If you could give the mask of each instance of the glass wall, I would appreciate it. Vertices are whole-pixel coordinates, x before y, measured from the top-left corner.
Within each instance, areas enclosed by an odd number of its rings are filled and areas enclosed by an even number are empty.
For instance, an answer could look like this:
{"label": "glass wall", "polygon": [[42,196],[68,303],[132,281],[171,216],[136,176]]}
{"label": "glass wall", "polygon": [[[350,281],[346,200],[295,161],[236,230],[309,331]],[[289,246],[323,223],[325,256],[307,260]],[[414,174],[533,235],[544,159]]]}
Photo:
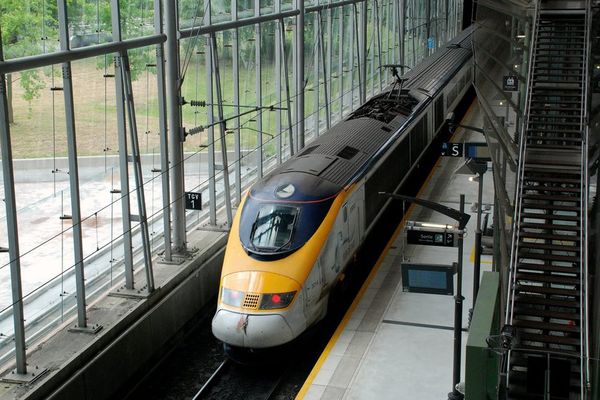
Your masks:
{"label": "glass wall", "polygon": [[[306,145],[361,105],[361,92],[369,99],[392,82],[386,64],[415,65],[459,31],[462,0],[373,0],[352,2],[305,0],[304,26],[298,26],[298,0],[178,0],[179,56],[182,125],[186,133],[182,143],[183,163],[162,171],[161,160],[170,155],[161,154],[161,116],[160,65],[155,44],[120,50],[129,57],[130,74],[121,78],[121,57],[110,51],[71,62],[74,109],[67,108],[62,60],[9,71],[0,66],[0,75],[6,80],[13,165],[15,172],[16,216],[18,223],[27,339],[28,345],[62,322],[74,316],[78,302],[75,286],[75,268],[79,244],[74,226],[81,226],[81,250],[85,270],[86,302],[106,294],[111,287],[122,284],[128,265],[127,247],[140,258],[144,248],[139,221],[129,221],[130,216],[138,214],[137,197],[144,193],[151,251],[157,252],[164,244],[162,222],[165,206],[161,188],[164,177],[178,169],[184,174],[185,191],[202,192],[203,211],[187,211],[187,224],[225,224],[225,169],[229,174],[231,198],[235,207],[247,187],[291,156],[303,135]],[[118,39],[114,26],[119,27],[122,39],[154,38],[154,0],[82,0],[67,3],[68,35],[71,48],[103,46]],[[56,1],[39,0],[1,2],[0,25],[5,60],[54,53],[59,50],[59,19]],[[0,251],[0,364],[10,360],[14,351],[9,254]],[[134,137],[139,145],[142,184],[136,185],[132,164],[124,168],[134,149]],[[7,226],[12,213],[0,207],[0,247],[7,248]],[[67,124],[72,112],[75,122],[76,152],[69,151]],[[72,221],[73,207],[80,207],[81,222]],[[126,97],[120,87],[130,82],[132,94]],[[69,170],[69,157],[78,161],[77,171]],[[75,172],[80,177],[77,188],[70,183]],[[78,189],[80,201],[71,204],[74,191]],[[298,65],[299,50],[304,54],[304,65]],[[221,147],[226,147],[227,164],[222,158]],[[113,7],[119,3],[119,16],[113,14]],[[304,110],[296,105],[304,98]],[[177,199],[171,199],[167,206],[174,206]],[[298,129],[303,118],[304,132]],[[125,244],[132,235],[131,247]]]}
{"label": "glass wall", "polygon": [[[502,5],[498,7],[492,3],[479,3],[477,8],[474,53],[475,51],[475,85],[480,105],[485,112],[486,139],[492,155],[494,174],[497,212],[496,227],[500,233],[497,265],[508,265],[510,258],[510,245],[511,241],[519,141],[522,128],[528,70],[531,24],[533,9],[524,9]],[[517,93],[503,90],[502,82],[505,76],[513,76],[519,81],[520,89]],[[506,278],[507,269],[502,269],[504,283]]]}

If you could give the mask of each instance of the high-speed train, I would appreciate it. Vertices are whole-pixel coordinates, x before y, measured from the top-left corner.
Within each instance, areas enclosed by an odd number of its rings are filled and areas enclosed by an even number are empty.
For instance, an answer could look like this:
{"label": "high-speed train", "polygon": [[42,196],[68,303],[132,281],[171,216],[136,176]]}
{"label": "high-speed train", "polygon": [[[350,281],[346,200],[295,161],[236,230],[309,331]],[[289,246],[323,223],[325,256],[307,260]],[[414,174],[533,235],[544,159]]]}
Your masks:
{"label": "high-speed train", "polygon": [[217,310],[212,322],[212,333],[229,348],[262,349],[278,346],[290,342],[325,316],[331,291],[343,277],[344,271],[390,201],[378,192],[395,192],[409,175],[440,130],[447,114],[455,109],[470,85],[472,78],[471,31],[465,31],[390,86],[252,186],[243,198],[234,219],[226,248],[221,276]]}

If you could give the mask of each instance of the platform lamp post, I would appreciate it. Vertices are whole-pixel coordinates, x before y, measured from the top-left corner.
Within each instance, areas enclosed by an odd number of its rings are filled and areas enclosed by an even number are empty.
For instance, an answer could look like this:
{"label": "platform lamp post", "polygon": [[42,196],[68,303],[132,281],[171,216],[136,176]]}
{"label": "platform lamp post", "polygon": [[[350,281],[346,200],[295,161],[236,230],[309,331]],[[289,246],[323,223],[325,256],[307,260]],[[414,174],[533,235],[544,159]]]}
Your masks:
{"label": "platform lamp post", "polygon": [[481,262],[482,244],[481,246],[482,238],[481,221],[482,207],[483,176],[487,170],[487,162],[478,162],[471,158],[465,165],[477,176],[473,179],[469,179],[478,182],[478,201],[476,222],[475,241],[474,268],[473,289],[473,309],[474,311],[479,288],[480,278]]}
{"label": "platform lamp post", "polygon": [[[476,175],[475,179],[478,183],[478,201],[475,242],[474,266],[473,283],[473,306],[469,313],[470,317],[475,305],[479,288],[481,264],[481,243],[482,237],[481,224],[482,202],[483,179],[483,175],[487,170],[487,162],[480,161],[470,158],[465,161],[464,167],[465,165],[469,172]],[[479,133],[484,134],[484,130],[481,128],[454,123],[454,113],[449,113],[446,118],[451,132],[455,130],[458,127]],[[471,319],[469,316],[469,322]]]}
{"label": "platform lamp post", "polygon": [[461,359],[462,327],[462,305],[464,298],[462,295],[462,275],[463,253],[463,244],[464,230],[471,216],[464,212],[465,202],[465,198],[464,194],[460,194],[460,203],[459,210],[453,209],[438,203],[403,195],[384,192],[379,192],[380,195],[417,204],[426,208],[436,211],[458,221],[458,255],[457,278],[457,289],[455,297],[454,328],[453,374],[452,391],[448,393],[448,400],[462,400],[465,396],[457,390],[457,386],[460,381]]}

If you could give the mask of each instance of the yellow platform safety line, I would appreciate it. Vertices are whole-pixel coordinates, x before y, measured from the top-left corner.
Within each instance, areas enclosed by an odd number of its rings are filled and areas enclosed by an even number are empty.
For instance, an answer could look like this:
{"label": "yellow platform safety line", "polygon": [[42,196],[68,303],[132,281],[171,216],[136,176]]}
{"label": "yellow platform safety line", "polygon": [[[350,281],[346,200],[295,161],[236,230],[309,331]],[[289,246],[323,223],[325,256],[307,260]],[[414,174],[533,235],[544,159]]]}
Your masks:
{"label": "yellow platform safety line", "polygon": [[[473,245],[470,255],[469,260],[472,264],[474,264],[475,258],[475,245]],[[480,263],[482,265],[492,265],[493,263],[492,261],[488,260],[481,260]],[[483,256],[482,254],[481,256]]]}
{"label": "yellow platform safety line", "polygon": [[[413,212],[414,204],[411,204],[409,208],[391,237],[381,254],[372,270],[363,284],[357,295],[342,319],[342,320],[326,346],[296,397],[295,400],[302,400],[305,396],[324,363],[332,350],[363,296],[365,292],[377,273],[390,248],[405,225],[407,220]],[[441,160],[441,155],[434,165],[430,173],[419,190],[416,197],[419,197],[428,185],[439,165]],[[475,99],[469,107],[465,116],[470,114],[476,101]],[[455,137],[463,128],[456,130],[450,140],[453,141]]]}

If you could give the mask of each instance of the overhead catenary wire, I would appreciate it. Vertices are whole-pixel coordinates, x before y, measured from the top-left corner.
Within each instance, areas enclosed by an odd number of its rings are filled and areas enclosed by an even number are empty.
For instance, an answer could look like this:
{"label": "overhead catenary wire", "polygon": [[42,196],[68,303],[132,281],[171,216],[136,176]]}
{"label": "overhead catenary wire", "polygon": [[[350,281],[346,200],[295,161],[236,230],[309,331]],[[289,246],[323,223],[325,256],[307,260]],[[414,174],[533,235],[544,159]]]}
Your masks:
{"label": "overhead catenary wire", "polygon": [[[33,289],[28,293],[22,296],[21,301],[41,290],[57,278],[63,278],[64,274],[69,272],[77,266],[73,264],[66,269],[62,269],[61,273],[54,276],[41,285]],[[72,227],[63,230],[59,233],[24,253],[21,254],[21,258],[41,247],[72,229]],[[109,204],[97,210],[96,213],[100,212],[110,207],[115,203],[119,201],[124,197],[133,193],[137,189],[133,188],[128,194],[124,195],[121,193],[120,197]],[[101,246],[98,250],[84,257],[82,262],[86,262],[98,252],[103,250],[109,246],[112,246],[112,241]],[[210,176],[200,184],[190,189],[190,191],[195,190],[208,183],[209,179],[214,178],[223,172],[218,170],[211,178]],[[238,160],[234,160],[233,163],[241,162],[244,158],[249,157],[251,153],[259,150],[257,147],[247,154],[240,157]],[[157,217],[167,207],[163,207],[147,217],[149,219]],[[200,150],[183,158],[181,164],[201,151]],[[283,134],[281,132],[263,143],[263,146],[276,139],[277,136]],[[171,204],[184,198],[186,193],[182,193],[177,199],[171,199]],[[160,174],[143,183],[142,190],[143,186],[158,178],[165,172]],[[80,220],[79,224],[83,224],[87,220],[91,218],[94,214],[92,214]],[[12,307],[15,303],[12,303],[0,310],[1,313]],[[246,123],[250,123],[250,119],[240,125],[240,129],[248,129],[243,127]],[[11,263],[10,259],[9,262],[1,266],[0,269],[7,267]],[[339,96],[343,96],[356,88],[351,88],[348,92],[344,92]],[[124,236],[125,231],[115,238],[118,239]],[[127,232],[132,232],[136,227],[131,227]],[[177,167],[172,165],[169,169]],[[311,117],[315,113],[306,116]],[[213,141],[218,142],[220,138]],[[258,112],[264,112],[263,109]],[[321,112],[320,108],[317,112]]]}
{"label": "overhead catenary wire", "polygon": [[[63,230],[55,235],[24,253],[21,254],[22,257],[28,254],[64,233]],[[345,92],[342,92],[338,98],[331,100],[334,101],[358,88],[357,84]],[[246,155],[240,156],[239,160],[234,160],[233,164],[240,162],[244,158],[249,157],[249,154],[259,149],[255,148]],[[283,104],[284,101],[277,103],[257,111],[260,114],[272,107]],[[183,163],[190,158],[204,150],[201,149],[182,159],[180,163]],[[294,94],[292,97],[296,100],[298,96],[306,94],[306,84],[303,88],[302,92]],[[246,122],[241,123],[239,129],[246,129],[245,124],[252,122],[252,117],[245,121]],[[135,189],[133,189],[127,194],[123,195],[113,202],[118,202],[125,196],[131,195]],[[155,179],[157,179],[164,173],[169,171],[162,171],[160,174],[148,180],[145,184]],[[98,210],[98,212],[102,211],[110,207],[114,203],[112,202]],[[323,109],[320,108],[312,114],[307,115],[308,118],[319,113]],[[9,262],[1,266],[0,265],[0,270],[8,266],[12,260],[9,260]],[[81,219],[81,224],[91,217],[91,215]],[[169,170],[179,166],[179,164],[175,164],[170,166]],[[213,141],[213,145],[221,140],[219,137]],[[292,127],[296,127],[298,123],[297,122],[292,125]],[[177,200],[180,200],[185,195],[181,195]],[[274,137],[283,134],[281,133],[274,135]],[[222,172],[216,172],[214,176],[215,176]],[[176,201],[174,200],[169,204],[171,205]],[[208,179],[203,182],[204,183],[208,182]],[[157,212],[160,212],[164,209],[162,209]]]}
{"label": "overhead catenary wire", "polygon": [[[242,162],[242,160],[250,155],[251,153],[259,150],[258,146],[245,155],[241,155],[238,159],[233,161],[234,164]],[[49,281],[35,289],[29,293],[22,297],[23,299],[27,297],[41,289],[53,280],[49,280]],[[250,118],[242,123],[238,129],[249,129],[249,127],[245,125],[252,122],[252,118]],[[22,254],[21,257],[42,246],[57,236],[52,238],[44,242],[25,253]],[[101,211],[109,207],[112,207],[113,204],[121,199],[124,195],[122,193],[120,198],[112,202],[108,205],[99,209],[96,213]],[[359,86],[355,85],[356,86],[351,87],[349,91],[341,93],[337,99],[331,99],[334,101],[354,90]],[[267,142],[263,143],[263,147],[283,133],[281,132],[274,134]],[[304,95],[306,90],[307,84],[305,84],[300,93],[297,93],[292,97],[296,99],[299,95]],[[157,176],[152,178],[148,181],[142,184],[142,188],[150,182],[159,177],[164,173],[169,171],[163,171]],[[257,111],[259,115],[260,115],[267,110],[271,110],[274,105]],[[109,243],[97,247],[99,247],[97,251],[100,251],[107,246],[112,244],[115,238]],[[202,149],[185,158],[180,162],[182,163],[189,159],[192,156],[202,151]],[[158,215],[159,213],[164,211],[164,207],[159,210],[151,215],[152,218]],[[202,184],[206,184],[211,177],[207,177],[209,178],[202,182],[196,187],[202,186]],[[181,199],[184,195],[183,193],[178,199],[172,199],[171,204]],[[67,272],[74,267],[74,265],[66,270],[61,271],[61,275]],[[91,215],[83,219],[78,223],[82,223],[91,217]],[[221,171],[214,173],[213,178],[222,173]],[[10,264],[10,260],[9,263],[2,266],[0,266],[0,270]],[[212,142],[215,143],[222,139],[220,139],[219,137]],[[317,114],[322,110],[319,107],[316,112]],[[176,165],[171,165],[169,169],[177,167]],[[298,121],[292,125],[295,127],[298,125]],[[84,258],[87,259],[95,253],[93,253]],[[63,231],[58,235],[61,235],[69,229]],[[306,117],[312,117],[315,113],[311,114]],[[284,102],[280,102],[275,104],[276,105]],[[134,229],[133,226],[130,231]],[[120,238],[123,235],[119,235]],[[262,132],[267,134],[267,132]],[[305,82],[308,83],[308,80]]]}

